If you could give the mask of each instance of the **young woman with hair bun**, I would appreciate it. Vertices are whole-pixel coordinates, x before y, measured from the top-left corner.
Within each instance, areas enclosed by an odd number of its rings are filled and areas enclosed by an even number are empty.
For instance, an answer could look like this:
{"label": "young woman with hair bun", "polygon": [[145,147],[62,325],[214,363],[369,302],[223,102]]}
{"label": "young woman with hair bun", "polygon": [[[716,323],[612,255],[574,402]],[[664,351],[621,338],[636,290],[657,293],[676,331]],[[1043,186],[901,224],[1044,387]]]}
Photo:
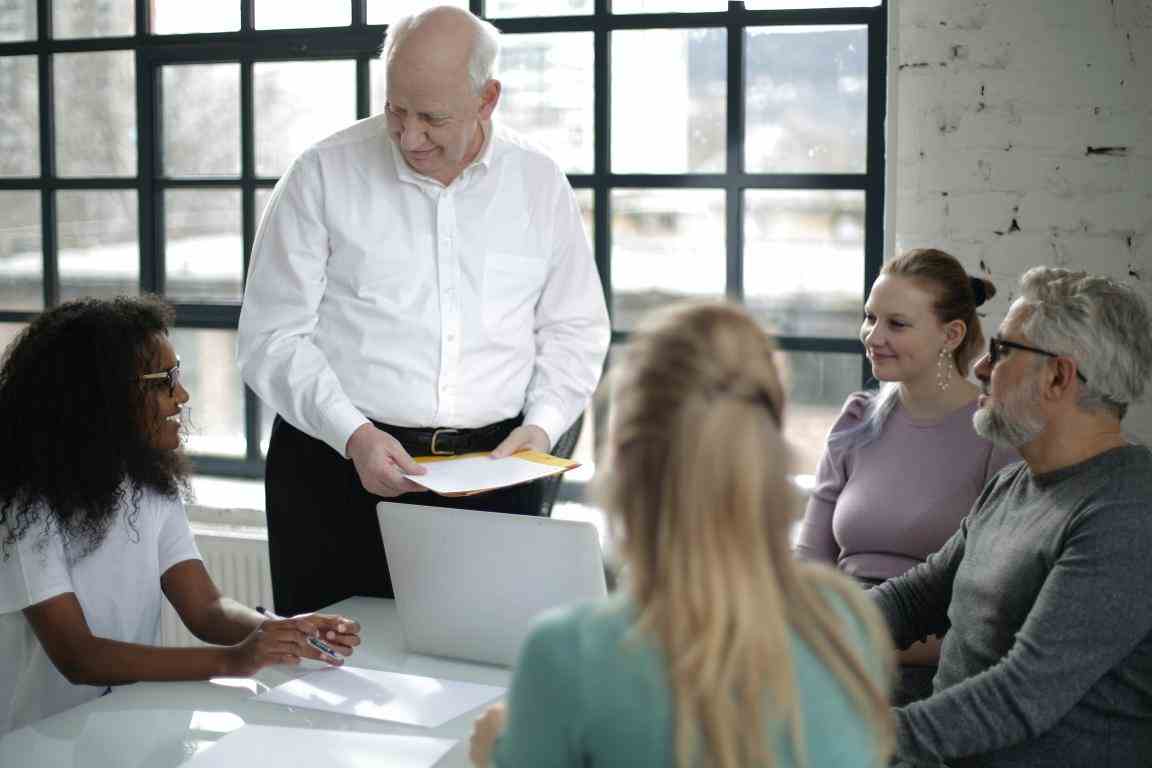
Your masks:
{"label": "young woman with hair bun", "polygon": [[[868,586],[905,573],[940,548],[956,530],[989,479],[1019,456],[976,435],[972,423],[980,388],[966,377],[986,345],[976,308],[996,294],[992,282],[968,274],[956,258],[937,249],[917,249],[886,263],[868,295],[860,337],[880,389],[851,394],[830,432],[798,538],[796,552],[801,558],[829,563]],[[929,695],[939,651],[938,639],[930,638],[902,655],[902,676],[894,697],[899,704]]]}

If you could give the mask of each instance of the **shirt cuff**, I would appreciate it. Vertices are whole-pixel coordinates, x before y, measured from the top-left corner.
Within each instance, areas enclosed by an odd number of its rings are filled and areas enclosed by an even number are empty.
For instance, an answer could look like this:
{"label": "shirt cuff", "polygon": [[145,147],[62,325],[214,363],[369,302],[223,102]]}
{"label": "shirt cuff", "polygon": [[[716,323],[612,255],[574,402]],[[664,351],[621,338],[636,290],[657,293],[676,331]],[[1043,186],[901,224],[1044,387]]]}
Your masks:
{"label": "shirt cuff", "polygon": [[546,404],[537,404],[528,409],[523,422],[526,425],[534,425],[542,429],[547,435],[549,439],[549,450],[555,445],[567,427],[563,416],[559,410]]}
{"label": "shirt cuff", "polygon": [[369,420],[353,406],[350,404],[327,414],[327,428],[321,438],[340,455],[345,458],[349,458],[346,452],[348,440],[354,432]]}

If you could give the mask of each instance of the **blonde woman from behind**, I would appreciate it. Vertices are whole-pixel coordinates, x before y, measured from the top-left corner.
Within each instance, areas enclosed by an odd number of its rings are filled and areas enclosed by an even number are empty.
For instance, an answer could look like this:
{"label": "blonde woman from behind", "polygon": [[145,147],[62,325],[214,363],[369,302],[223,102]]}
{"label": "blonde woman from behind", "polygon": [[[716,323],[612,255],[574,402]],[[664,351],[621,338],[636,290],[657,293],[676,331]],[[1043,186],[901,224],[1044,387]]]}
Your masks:
{"label": "blonde woman from behind", "polygon": [[741,308],[720,304],[685,304],[654,314],[638,329],[615,376],[607,456],[600,469],[600,496],[620,540],[628,578],[623,591],[607,600],[554,612],[542,618],[522,650],[505,709],[499,704],[476,722],[471,753],[475,765],[514,768],[562,766],[713,766],[717,768],[884,766],[892,741],[887,694],[891,658],[887,634],[859,587],[827,566],[798,563],[790,554],[789,531],[799,510],[785,472],[789,462],[781,430],[785,402],[773,343]]}

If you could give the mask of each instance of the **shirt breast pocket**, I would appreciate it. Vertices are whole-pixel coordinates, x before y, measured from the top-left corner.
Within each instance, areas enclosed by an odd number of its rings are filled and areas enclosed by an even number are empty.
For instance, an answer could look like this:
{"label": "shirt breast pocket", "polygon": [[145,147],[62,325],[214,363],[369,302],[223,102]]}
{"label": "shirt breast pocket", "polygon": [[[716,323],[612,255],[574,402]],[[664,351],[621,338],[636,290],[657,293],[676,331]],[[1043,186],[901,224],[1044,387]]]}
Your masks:
{"label": "shirt breast pocket", "polygon": [[486,329],[520,332],[533,330],[535,308],[543,289],[547,273],[545,259],[490,251],[486,256],[484,275],[482,313]]}

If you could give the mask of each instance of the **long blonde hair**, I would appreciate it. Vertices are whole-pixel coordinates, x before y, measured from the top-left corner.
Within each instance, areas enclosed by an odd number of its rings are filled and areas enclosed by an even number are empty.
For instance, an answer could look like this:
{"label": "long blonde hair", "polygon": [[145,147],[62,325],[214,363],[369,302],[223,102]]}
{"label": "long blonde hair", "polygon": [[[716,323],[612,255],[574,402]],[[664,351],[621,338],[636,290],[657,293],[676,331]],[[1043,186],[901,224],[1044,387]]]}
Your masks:
{"label": "long blonde hair", "polygon": [[[730,304],[681,304],[650,316],[633,336],[622,365],[614,372],[608,468],[599,481],[598,492],[617,532],[628,571],[628,589],[636,605],[639,631],[654,639],[666,655],[674,706],[677,764],[682,768],[699,763],[724,768],[774,764],[774,745],[764,733],[768,721],[786,724],[800,765],[806,763],[800,700],[793,678],[792,639],[795,632],[840,682],[857,708],[873,724],[880,756],[885,757],[893,744],[887,696],[866,668],[872,663],[891,668],[888,633],[859,587],[826,567],[801,565],[792,558],[788,533],[799,512],[798,500],[786,475],[788,452],[781,431],[784,395],[772,341],[746,312]],[[847,638],[854,634],[827,599],[832,591],[867,629],[872,649],[884,658],[868,658]]]}

